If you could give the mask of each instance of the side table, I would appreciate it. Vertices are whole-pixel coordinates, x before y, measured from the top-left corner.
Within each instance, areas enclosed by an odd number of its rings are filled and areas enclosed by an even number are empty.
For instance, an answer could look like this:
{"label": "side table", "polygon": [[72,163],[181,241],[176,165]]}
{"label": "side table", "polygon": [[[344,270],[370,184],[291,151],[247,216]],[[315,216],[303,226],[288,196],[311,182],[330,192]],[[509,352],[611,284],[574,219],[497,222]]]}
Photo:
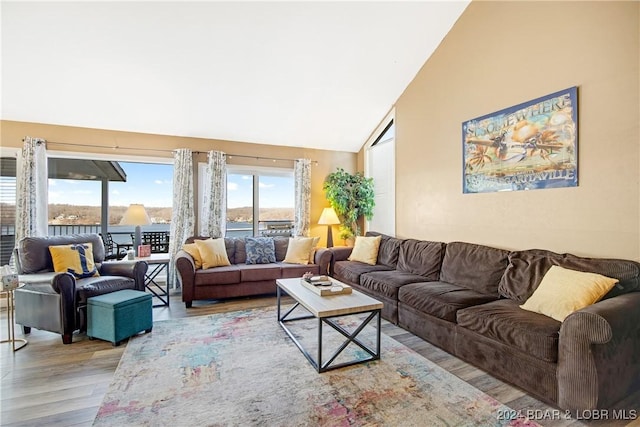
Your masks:
{"label": "side table", "polygon": [[[14,302],[14,289],[6,289],[1,291],[0,290],[0,295],[5,296],[7,301],[7,329],[8,339],[0,341],[0,343],[11,343],[14,352],[23,348],[29,343],[26,339],[19,338],[15,338],[15,324],[14,313],[15,309]],[[17,342],[20,345],[16,345]]]}
{"label": "side table", "polygon": [[149,268],[145,274],[144,282],[146,290],[153,294],[153,297],[157,298],[162,303],[154,304],[153,307],[169,306],[169,286],[168,277],[164,288],[156,281],[159,274],[165,271],[168,275],[168,268],[171,258],[168,253],[156,253],[146,257],[137,257],[133,260],[130,260],[126,257],[120,260],[108,262],[123,262],[144,261],[148,264]]}
{"label": "side table", "polygon": [[135,257],[136,261],[141,260],[146,261],[149,266],[149,268],[145,276],[145,288],[163,303],[153,305],[153,307],[170,306],[169,293],[169,284],[168,277],[166,278],[165,289],[162,288],[161,284],[157,283],[156,279],[159,274],[164,271],[168,275],[170,256],[164,253],[155,253],[157,254],[152,254],[148,257]]}

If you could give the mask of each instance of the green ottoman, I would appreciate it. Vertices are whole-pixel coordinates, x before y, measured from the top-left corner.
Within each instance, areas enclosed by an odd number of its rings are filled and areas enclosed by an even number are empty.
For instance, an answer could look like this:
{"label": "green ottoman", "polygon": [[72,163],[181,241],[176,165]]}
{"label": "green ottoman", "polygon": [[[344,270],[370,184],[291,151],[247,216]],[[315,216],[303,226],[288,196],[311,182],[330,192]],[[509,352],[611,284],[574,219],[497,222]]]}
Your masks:
{"label": "green ottoman", "polygon": [[152,331],[152,294],[134,290],[122,290],[94,297],[88,298],[87,311],[87,337],[92,338],[97,338],[112,342],[114,346],[118,346],[123,339],[128,338],[142,331],[148,332]]}

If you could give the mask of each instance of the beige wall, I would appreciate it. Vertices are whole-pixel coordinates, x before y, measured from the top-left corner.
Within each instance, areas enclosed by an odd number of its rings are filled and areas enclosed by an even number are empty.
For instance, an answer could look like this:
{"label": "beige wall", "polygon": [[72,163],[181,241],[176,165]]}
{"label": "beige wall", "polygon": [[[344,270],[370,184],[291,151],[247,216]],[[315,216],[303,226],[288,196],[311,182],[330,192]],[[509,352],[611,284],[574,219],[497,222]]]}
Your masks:
{"label": "beige wall", "polygon": [[[396,106],[397,180],[397,236],[444,241],[462,240],[512,249],[541,248],[587,256],[619,257],[640,260],[640,97],[639,76],[640,2],[480,2],[474,0],[398,101]],[[579,110],[579,187],[503,193],[462,194],[462,161],[461,122],[533,99],[572,86],[578,86]]]}
{"label": "beige wall", "polygon": [[[357,155],[353,153],[235,142],[229,141],[136,133],[22,122],[8,121],[0,121],[0,147],[21,147],[24,135],[46,139],[48,152],[71,152],[101,155],[118,160],[118,156],[133,156],[135,160],[172,158],[171,150],[178,148],[189,148],[195,151],[206,152],[213,149],[220,150],[230,154],[287,159],[308,158],[319,163],[312,168],[311,235],[321,236],[320,246],[326,244],[326,226],[318,226],[316,222],[324,207],[328,206],[322,187],[325,177],[339,166],[349,171],[356,171]],[[244,164],[275,167],[293,167],[293,162],[274,162],[270,160],[259,160],[233,157],[228,160],[228,164]],[[197,160],[206,162],[206,154],[198,154]],[[59,143],[79,145],[64,145]],[[112,148],[116,146],[125,148]]]}

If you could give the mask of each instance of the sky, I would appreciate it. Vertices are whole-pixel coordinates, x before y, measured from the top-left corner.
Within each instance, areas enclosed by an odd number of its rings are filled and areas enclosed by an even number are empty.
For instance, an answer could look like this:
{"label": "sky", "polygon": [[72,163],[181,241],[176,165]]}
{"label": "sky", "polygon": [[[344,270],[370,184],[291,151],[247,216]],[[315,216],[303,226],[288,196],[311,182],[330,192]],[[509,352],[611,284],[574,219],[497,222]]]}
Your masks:
{"label": "sky", "polygon": [[[127,206],[133,203],[140,203],[147,207],[172,207],[172,191],[173,165],[123,162],[118,162],[127,175],[127,182],[109,182],[109,205],[114,206]],[[49,179],[49,204],[63,204],[101,206],[101,181],[68,180]],[[293,177],[263,176],[260,179],[260,207],[294,207]],[[229,175],[227,185],[228,207],[252,206],[252,177],[248,175]]]}

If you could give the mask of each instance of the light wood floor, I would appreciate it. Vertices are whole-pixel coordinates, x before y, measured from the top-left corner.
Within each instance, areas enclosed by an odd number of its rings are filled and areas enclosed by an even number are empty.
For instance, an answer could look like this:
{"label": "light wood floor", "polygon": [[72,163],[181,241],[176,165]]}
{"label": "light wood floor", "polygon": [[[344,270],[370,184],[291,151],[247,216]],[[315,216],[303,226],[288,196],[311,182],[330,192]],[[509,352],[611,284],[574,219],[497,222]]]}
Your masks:
{"label": "light wood floor", "polygon": [[[90,340],[83,334],[76,334],[72,345],[63,345],[59,335],[32,329],[27,347],[13,354],[9,344],[0,345],[1,369],[0,426],[87,426],[91,425],[127,343],[115,348],[109,343],[98,340]],[[555,409],[498,380],[398,327],[383,320],[383,332],[411,348],[472,385],[517,411],[538,411],[539,416],[556,414]],[[202,315],[275,305],[275,297],[237,299],[223,302],[204,301],[195,303],[188,311],[180,300],[180,295],[172,295],[170,307],[154,308],[154,320],[161,320]],[[640,426],[640,421],[616,421],[588,422],[562,419],[558,421],[538,420],[540,424],[547,426]],[[626,399],[622,407],[630,414],[633,409],[640,416],[640,392]],[[7,312],[3,312],[0,318],[2,337],[6,337]],[[23,337],[19,328],[15,331],[18,337]]]}

